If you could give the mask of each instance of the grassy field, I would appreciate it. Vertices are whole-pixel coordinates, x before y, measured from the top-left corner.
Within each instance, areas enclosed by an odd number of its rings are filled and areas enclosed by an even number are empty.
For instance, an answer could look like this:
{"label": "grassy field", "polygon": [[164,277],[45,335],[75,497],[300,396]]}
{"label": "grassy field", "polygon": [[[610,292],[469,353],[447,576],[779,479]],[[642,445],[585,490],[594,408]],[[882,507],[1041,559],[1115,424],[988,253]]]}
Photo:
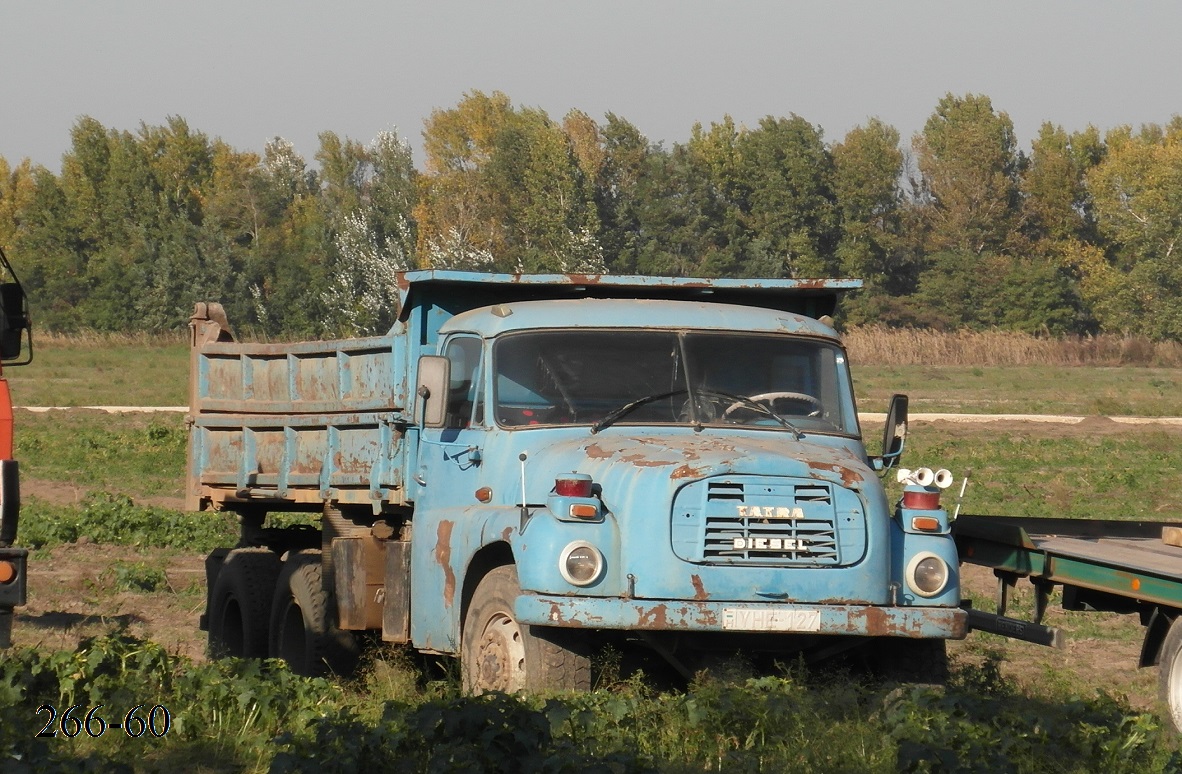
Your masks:
{"label": "grassy field", "polygon": [[[108,415],[91,412],[17,413],[17,449],[25,495],[22,542],[34,548],[30,607],[17,614],[16,642],[24,645],[0,660],[0,770],[191,770],[199,760],[204,771],[349,771],[397,766],[409,771],[1020,771],[1182,771],[1176,742],[1156,717],[1156,674],[1135,668],[1141,630],[1135,617],[1050,610],[1048,622],[1066,630],[1070,647],[1062,652],[979,634],[953,646],[953,680],[947,692],[866,682],[844,674],[810,673],[790,663],[774,675],[756,675],[740,662],[676,691],[658,691],[636,680],[609,677],[599,689],[583,696],[466,699],[449,670],[426,669],[402,651],[380,648],[355,682],[305,680],[275,665],[204,661],[196,619],[204,603],[201,553],[231,536],[234,526],[222,517],[179,512],[185,449],[183,415]],[[1163,426],[1131,428],[1095,418],[1078,425],[913,423],[905,463],[973,472],[963,510],[974,513],[1168,519],[1182,514],[1182,431]],[[1059,413],[1123,413],[1084,409],[1118,399],[1127,414],[1180,414],[1171,388],[1182,372],[1163,367],[949,366],[861,368],[857,386],[862,410],[881,410],[894,390],[911,393],[913,410],[1025,413],[1042,404]],[[40,348],[34,365],[9,373],[18,402],[28,405],[175,405],[184,403],[187,357],[183,344],[93,345]],[[168,707],[174,723],[167,735],[35,738],[47,718],[38,706],[102,705],[108,723],[141,702]],[[977,605],[988,609],[993,588],[990,574],[966,572],[966,588]],[[1032,594],[1024,587],[1011,609],[1029,612]],[[994,409],[978,402],[991,394],[1006,404]]]}
{"label": "grassy field", "polygon": [[187,345],[177,340],[146,338],[135,340],[107,337],[92,337],[80,339],[34,340],[34,358],[29,365],[8,369],[14,403],[19,406],[87,406],[102,405],[139,406],[180,406],[188,403],[189,350]]}
{"label": "grassy field", "polygon": [[[1035,362],[1021,351],[1008,354],[1021,365],[968,365],[960,363],[973,341],[944,346],[943,362],[935,356],[917,364],[891,364],[892,351],[876,340],[871,343],[850,341],[860,410],[880,413],[893,393],[907,393],[914,412],[1013,413],[1044,413],[1085,415],[1182,416],[1182,367],[1110,364],[1113,358],[1098,359],[1102,365],[1071,362]],[[61,339],[38,343],[33,364],[9,371],[15,404],[22,406],[182,406],[188,402],[188,346],[182,341],[167,339]],[[997,355],[981,359],[986,362],[1004,358]],[[1145,357],[1145,364],[1164,359]],[[897,363],[908,362],[901,354]]]}

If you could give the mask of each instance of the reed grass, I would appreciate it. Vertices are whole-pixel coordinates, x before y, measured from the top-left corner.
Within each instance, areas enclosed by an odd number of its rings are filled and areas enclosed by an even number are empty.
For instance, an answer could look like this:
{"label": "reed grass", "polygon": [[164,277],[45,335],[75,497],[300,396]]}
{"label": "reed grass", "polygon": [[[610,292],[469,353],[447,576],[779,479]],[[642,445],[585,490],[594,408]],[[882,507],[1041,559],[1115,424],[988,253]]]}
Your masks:
{"label": "reed grass", "polygon": [[863,365],[991,366],[1109,366],[1182,367],[1182,344],[1175,342],[1156,342],[1144,337],[1105,334],[1089,336],[1045,337],[1003,330],[941,332],[923,329],[900,329],[874,325],[853,327],[842,335],[854,362]]}

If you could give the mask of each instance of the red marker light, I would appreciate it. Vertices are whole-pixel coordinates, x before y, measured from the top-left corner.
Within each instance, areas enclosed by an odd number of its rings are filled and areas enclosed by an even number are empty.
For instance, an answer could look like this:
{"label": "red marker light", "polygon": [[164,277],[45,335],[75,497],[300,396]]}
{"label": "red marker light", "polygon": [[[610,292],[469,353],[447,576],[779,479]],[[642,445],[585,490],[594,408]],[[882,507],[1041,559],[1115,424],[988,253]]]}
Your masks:
{"label": "red marker light", "polygon": [[904,508],[919,510],[935,510],[940,508],[940,491],[924,491],[908,489],[904,491],[902,500]]}
{"label": "red marker light", "polygon": [[593,482],[590,475],[573,473],[555,478],[555,493],[560,496],[567,497],[591,497],[593,490]]}

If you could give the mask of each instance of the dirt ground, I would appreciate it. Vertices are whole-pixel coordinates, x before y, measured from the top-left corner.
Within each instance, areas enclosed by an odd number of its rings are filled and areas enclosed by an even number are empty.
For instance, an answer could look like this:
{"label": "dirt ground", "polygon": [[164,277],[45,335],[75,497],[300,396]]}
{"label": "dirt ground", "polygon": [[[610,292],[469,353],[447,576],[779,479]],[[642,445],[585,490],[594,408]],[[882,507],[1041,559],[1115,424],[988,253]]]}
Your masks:
{"label": "dirt ground", "polygon": [[[82,639],[122,628],[135,635],[159,643],[174,653],[198,660],[205,658],[205,635],[197,625],[205,604],[204,556],[177,553],[162,549],[141,549],[83,543],[67,545],[36,554],[30,559],[28,605],[17,610],[13,635],[14,645],[51,650],[74,649]],[[119,561],[164,570],[167,584],[153,592],[120,590],[114,570]]]}
{"label": "dirt ground", "polygon": [[[13,636],[14,645],[56,650],[75,648],[82,639],[121,628],[165,646],[169,651],[195,659],[205,658],[205,635],[197,625],[205,604],[204,556],[163,549],[104,545],[82,542],[33,553],[30,559],[27,605],[16,612]],[[22,496],[59,504],[74,504],[82,502],[88,490],[67,482],[21,479]],[[115,570],[121,564],[163,571],[166,581],[161,588],[150,592],[121,589]],[[181,509],[182,498],[143,498],[143,503]]]}

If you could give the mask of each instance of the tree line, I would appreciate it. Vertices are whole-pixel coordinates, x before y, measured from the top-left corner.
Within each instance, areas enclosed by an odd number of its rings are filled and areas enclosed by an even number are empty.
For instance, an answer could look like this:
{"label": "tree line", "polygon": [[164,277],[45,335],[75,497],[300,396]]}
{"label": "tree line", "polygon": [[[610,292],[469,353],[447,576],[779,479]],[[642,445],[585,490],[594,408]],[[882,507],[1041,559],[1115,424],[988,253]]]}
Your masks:
{"label": "tree line", "polygon": [[1160,125],[1070,132],[1046,122],[1028,150],[1019,149],[1011,119],[983,95],[943,96],[920,132],[904,144],[898,130],[874,118],[832,143],[802,116],[766,117],[750,128],[725,117],[669,147],[651,142],[629,121],[610,112],[601,123],[575,109],[557,122],[540,109],[513,105],[505,94],[476,92],[427,118],[423,131],[423,169],[416,168],[409,144],[391,131],[365,143],[323,131],[312,164],[278,136],[260,154],[240,151],[172,116],[164,125],[118,131],[86,116],[76,121],[59,175],[26,159],[14,164],[0,156],[0,238],[29,292],[37,326],[53,330],[160,331],[182,328],[195,300],[221,300],[235,325],[269,335],[326,336],[381,331],[392,322],[395,270],[432,267],[517,272],[630,273],[717,277],[861,277],[867,285],[843,306],[844,321],[942,329],[997,327],[1037,333],[1131,332],[1159,339],[1182,339],[1182,268],[1173,253],[1182,236],[1182,116]]}

